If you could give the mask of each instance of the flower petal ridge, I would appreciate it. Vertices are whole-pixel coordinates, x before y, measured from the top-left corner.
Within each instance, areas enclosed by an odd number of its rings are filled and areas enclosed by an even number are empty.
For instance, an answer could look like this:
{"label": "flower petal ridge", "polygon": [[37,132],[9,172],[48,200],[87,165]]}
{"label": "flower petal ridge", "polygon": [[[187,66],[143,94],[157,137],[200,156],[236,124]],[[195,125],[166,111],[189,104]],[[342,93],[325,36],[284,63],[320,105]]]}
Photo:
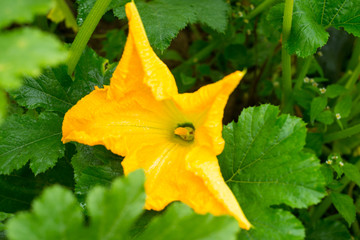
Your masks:
{"label": "flower petal ridge", "polygon": [[224,141],[222,137],[222,121],[224,108],[230,95],[242,79],[244,72],[237,71],[217,82],[203,87],[193,93],[178,94],[175,79],[165,64],[156,55],[149,44],[141,19],[134,2],[126,3],[126,13],[129,20],[129,32],[123,55],[111,79],[110,85],[103,88],[97,88],[88,95],[83,98],[65,114],[62,130],[64,143],[74,141],[89,145],[103,145],[114,153],[125,157],[122,163],[125,175],[140,168],[144,169],[146,175],[145,190],[147,195],[145,209],[161,210],[174,201],[180,201],[187,204],[200,214],[209,213],[216,215],[230,215],[236,218],[241,228],[249,229],[251,225],[246,218],[233,194],[226,184],[222,176],[216,155],[220,154],[224,147]]}

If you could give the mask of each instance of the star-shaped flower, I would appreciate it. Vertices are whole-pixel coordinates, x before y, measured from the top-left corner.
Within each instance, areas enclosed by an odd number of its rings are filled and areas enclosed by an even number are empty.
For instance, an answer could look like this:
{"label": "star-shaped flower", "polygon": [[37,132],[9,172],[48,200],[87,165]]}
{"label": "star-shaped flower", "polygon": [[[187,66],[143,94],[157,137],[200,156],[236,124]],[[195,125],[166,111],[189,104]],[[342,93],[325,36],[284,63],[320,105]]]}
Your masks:
{"label": "star-shaped flower", "polygon": [[149,43],[142,23],[135,5],[132,1],[126,5],[126,12],[129,23],[129,33],[123,55],[111,79],[110,86],[106,86],[102,89],[97,88],[82,99],[66,113],[63,125],[63,142],[75,141],[89,145],[103,145],[116,154],[125,156],[122,163],[125,175],[139,168],[144,169],[146,176],[145,189],[147,196],[145,209],[162,210],[170,203],[174,201],[181,201],[193,208],[198,214],[211,213],[215,215],[233,215],[238,221],[241,228],[250,229],[250,224],[244,215],[236,199],[222,177],[216,156],[222,152],[224,147],[224,141],[222,137],[222,124],[223,110],[229,96],[243,76],[243,72],[237,71],[227,76],[222,80],[201,88],[194,93],[179,94],[176,85],[175,80],[168,68],[154,53]]}

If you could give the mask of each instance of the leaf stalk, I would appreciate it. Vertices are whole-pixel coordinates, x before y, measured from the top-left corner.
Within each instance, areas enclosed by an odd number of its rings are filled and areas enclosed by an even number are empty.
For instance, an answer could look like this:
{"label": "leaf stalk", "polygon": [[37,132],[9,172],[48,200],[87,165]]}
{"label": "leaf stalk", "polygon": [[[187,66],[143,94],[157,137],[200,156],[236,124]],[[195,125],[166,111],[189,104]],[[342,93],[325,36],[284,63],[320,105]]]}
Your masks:
{"label": "leaf stalk", "polygon": [[70,51],[67,66],[68,64],[68,74],[71,76],[74,71],[83,51],[85,48],[91,36],[103,15],[104,15],[108,7],[112,0],[97,0],[95,4],[86,18],[77,35],[76,36],[74,41],[70,49]]}
{"label": "leaf stalk", "polygon": [[275,0],[266,0],[263,2],[258,6],[251,12],[246,17],[246,19],[250,19],[249,20],[255,17],[265,10],[269,9],[273,4],[273,3],[277,1]]}
{"label": "leaf stalk", "polygon": [[283,22],[282,41],[282,100],[281,104],[283,112],[291,112],[292,106],[292,102],[291,98],[292,90],[291,67],[291,57],[288,52],[286,48],[286,44],[290,35],[292,23],[292,19],[294,0],[286,0],[285,3]]}

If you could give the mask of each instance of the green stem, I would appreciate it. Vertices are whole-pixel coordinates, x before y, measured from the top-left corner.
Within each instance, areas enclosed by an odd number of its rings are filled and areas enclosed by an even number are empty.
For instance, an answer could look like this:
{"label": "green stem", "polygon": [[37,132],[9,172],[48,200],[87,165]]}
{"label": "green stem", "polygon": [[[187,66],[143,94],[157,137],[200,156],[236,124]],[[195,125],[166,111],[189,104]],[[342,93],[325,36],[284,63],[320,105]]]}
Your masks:
{"label": "green stem", "polygon": [[304,78],[305,78],[308,71],[311,63],[313,59],[313,56],[308,56],[303,63],[302,67],[296,80],[296,83],[294,89],[299,90],[300,90],[303,83]]}
{"label": "green stem", "polygon": [[97,0],[95,4],[86,18],[83,24],[80,28],[79,32],[76,36],[74,41],[71,47],[68,62],[68,74],[71,76],[80,58],[82,53],[86,46],[92,34],[95,29],[101,18],[105,13],[109,4],[110,4],[111,0]]}
{"label": "green stem", "polygon": [[358,125],[355,125],[346,129],[337,132],[326,134],[324,137],[324,143],[333,142],[331,141],[339,140],[345,138],[350,137],[356,134],[359,134],[360,132],[360,124],[356,124]]}
{"label": "green stem", "polygon": [[292,22],[292,18],[293,10],[294,0],[286,0],[285,3],[283,22],[282,41],[282,97],[282,106],[283,112],[291,112],[292,104],[290,97],[291,97],[292,90],[291,67],[291,57],[288,52],[285,46],[287,42],[290,35]]}
{"label": "green stem", "polygon": [[360,75],[360,56],[358,56],[358,62],[351,76],[345,86],[348,89],[353,89],[354,86]]}
{"label": "green stem", "polygon": [[65,17],[65,24],[68,20],[70,27],[72,27],[74,31],[74,32],[78,32],[79,28],[77,24],[76,20],[73,14],[73,13],[65,1],[66,0],[56,0],[56,2],[58,6],[61,10],[63,13]]}
{"label": "green stem", "polygon": [[251,19],[255,17],[259,14],[265,10],[270,8],[270,6],[277,0],[266,0],[263,2],[258,6],[249,14],[246,17],[247,19]]}

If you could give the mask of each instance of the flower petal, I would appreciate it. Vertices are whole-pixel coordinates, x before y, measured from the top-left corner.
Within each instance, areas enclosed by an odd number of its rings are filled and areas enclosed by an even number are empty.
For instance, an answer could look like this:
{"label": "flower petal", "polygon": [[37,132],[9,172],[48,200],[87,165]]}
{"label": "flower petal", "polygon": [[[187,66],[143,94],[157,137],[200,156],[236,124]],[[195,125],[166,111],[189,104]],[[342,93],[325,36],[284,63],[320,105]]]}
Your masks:
{"label": "flower petal", "polygon": [[[222,152],[224,145],[224,141],[222,137],[222,121],[224,109],[229,96],[240,82],[245,73],[246,72],[236,71],[218,82],[204,86],[194,93],[188,93],[175,95],[173,98],[179,108],[189,115],[198,116],[198,118],[194,120],[195,130],[195,137],[199,143],[205,145],[210,143],[209,148],[214,150],[216,156]],[[201,115],[196,114],[201,112],[205,113]]]}
{"label": "flower petal", "polygon": [[233,215],[238,221],[240,226],[246,229],[250,229],[250,223],[247,221],[231,191],[223,180],[217,160],[214,154],[204,148],[194,148],[190,146],[184,146],[174,143],[168,142],[161,145],[144,146],[136,151],[126,156],[122,163],[125,175],[139,168],[144,168],[146,176],[145,189],[147,196],[145,207],[148,209],[161,210],[174,201],[181,201],[193,208],[195,212],[202,214],[207,213],[211,213],[215,215]]}
{"label": "flower petal", "polygon": [[[63,136],[62,141],[65,143],[71,141],[75,141],[89,145],[104,145],[113,152],[119,155],[124,155],[143,144],[151,144],[164,141],[162,139],[168,139],[170,134],[168,128],[164,123],[169,122],[167,115],[162,109],[164,109],[161,103],[149,98],[147,102],[139,102],[132,99],[125,98],[120,101],[115,101],[108,97],[109,87],[105,86],[105,89],[98,89],[98,88],[82,99],[66,113],[63,123]],[[152,104],[154,111],[149,110],[147,106],[142,106],[145,104]]]}
{"label": "flower petal", "polygon": [[151,88],[153,96],[158,100],[166,99],[178,93],[177,87],[173,76],[167,67],[157,56],[154,52],[149,43],[141,19],[134,3],[131,2],[126,4],[126,12],[129,23],[129,32],[123,55],[115,71],[111,80],[111,96],[115,98],[121,97],[128,93],[135,92],[139,93],[140,98],[143,94],[141,91],[141,84]]}

